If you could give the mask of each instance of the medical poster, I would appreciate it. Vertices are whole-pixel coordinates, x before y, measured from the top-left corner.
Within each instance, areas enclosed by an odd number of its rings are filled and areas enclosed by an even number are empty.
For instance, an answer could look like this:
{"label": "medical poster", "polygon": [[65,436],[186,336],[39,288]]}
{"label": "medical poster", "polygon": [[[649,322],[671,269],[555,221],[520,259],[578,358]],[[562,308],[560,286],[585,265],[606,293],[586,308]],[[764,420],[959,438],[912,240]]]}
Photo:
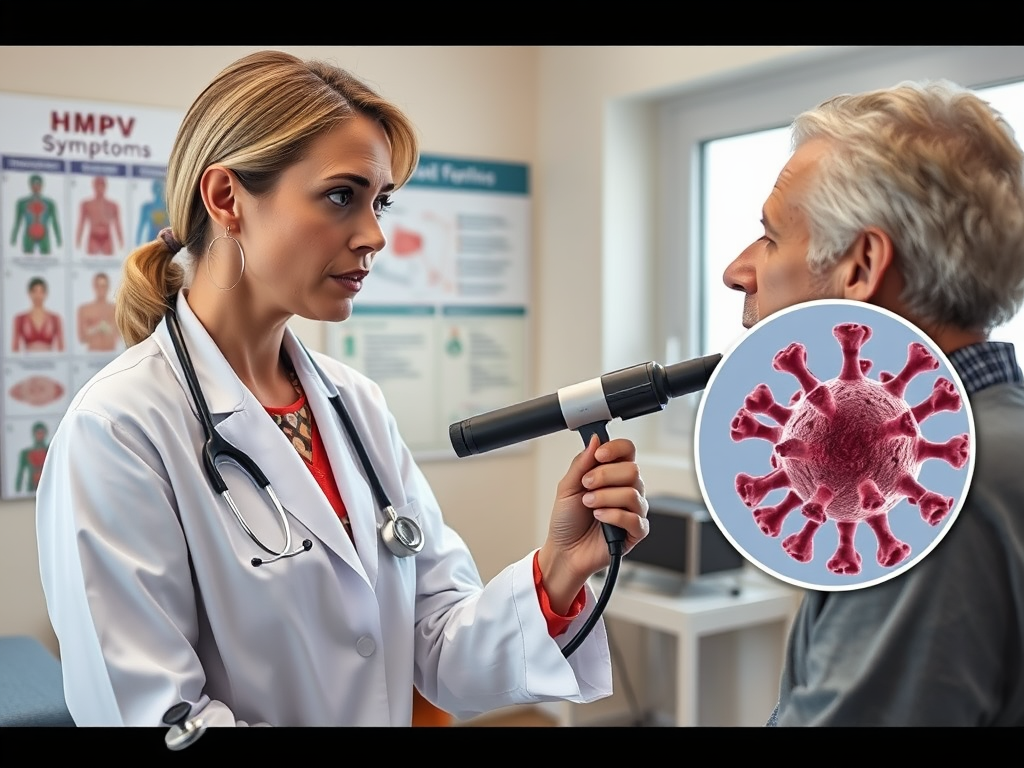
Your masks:
{"label": "medical poster", "polygon": [[183,113],[171,110],[0,92],[0,221],[0,424],[0,492],[5,500],[33,496],[50,438],[77,390],[124,348],[114,322],[114,300],[125,256],[138,244],[153,239],[166,224],[163,181],[168,157]]}
{"label": "medical poster", "polygon": [[527,399],[527,355],[531,221],[528,169],[526,165],[424,154],[413,178],[393,196],[393,204],[381,220],[388,245],[379,253],[348,320],[327,326],[328,353],[368,375],[381,386],[406,442],[419,458],[454,458],[447,427],[462,419]]}

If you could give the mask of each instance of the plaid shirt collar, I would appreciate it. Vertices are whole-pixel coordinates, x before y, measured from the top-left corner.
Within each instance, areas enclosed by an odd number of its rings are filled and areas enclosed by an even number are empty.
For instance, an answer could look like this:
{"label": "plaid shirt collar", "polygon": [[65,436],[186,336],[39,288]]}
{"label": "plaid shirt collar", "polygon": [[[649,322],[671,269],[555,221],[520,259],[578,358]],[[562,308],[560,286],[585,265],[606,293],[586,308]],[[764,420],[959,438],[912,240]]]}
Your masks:
{"label": "plaid shirt collar", "polygon": [[996,384],[1012,382],[1021,383],[1024,379],[1016,358],[1014,344],[1006,342],[986,341],[960,348],[948,354],[947,357],[963,383],[967,395],[972,395],[983,389]]}

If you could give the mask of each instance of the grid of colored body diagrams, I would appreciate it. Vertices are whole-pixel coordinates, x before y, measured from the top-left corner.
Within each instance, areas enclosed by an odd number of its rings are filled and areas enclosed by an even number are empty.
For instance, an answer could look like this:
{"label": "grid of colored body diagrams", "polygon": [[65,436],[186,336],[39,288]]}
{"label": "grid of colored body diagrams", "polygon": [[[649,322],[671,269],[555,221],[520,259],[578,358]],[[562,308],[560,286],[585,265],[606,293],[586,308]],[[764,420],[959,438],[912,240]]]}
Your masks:
{"label": "grid of colored body diagrams", "polygon": [[114,301],[125,257],[138,244],[152,240],[166,224],[164,181],[166,163],[182,113],[174,110],[1,93],[0,102],[0,212],[0,410],[0,495],[5,499],[33,497],[50,439],[77,390],[125,348],[114,323]]}

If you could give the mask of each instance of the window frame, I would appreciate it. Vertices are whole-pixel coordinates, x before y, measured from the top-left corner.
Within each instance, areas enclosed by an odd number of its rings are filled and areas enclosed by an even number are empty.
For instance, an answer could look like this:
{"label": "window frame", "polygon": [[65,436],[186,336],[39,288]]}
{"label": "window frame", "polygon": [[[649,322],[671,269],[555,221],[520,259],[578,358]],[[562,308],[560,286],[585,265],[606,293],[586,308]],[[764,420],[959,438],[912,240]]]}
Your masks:
{"label": "window frame", "polygon": [[[702,217],[700,193],[702,186],[700,159],[705,141],[788,125],[796,114],[835,94],[889,86],[903,80],[946,78],[972,88],[995,86],[1024,79],[1024,46],[944,46],[886,47],[817,49],[791,56],[773,64],[692,85],[682,91],[663,95],[653,104],[657,176],[656,239],[654,254],[657,278],[650,286],[658,308],[653,331],[668,363],[723,351],[703,348],[707,297],[703,295]],[[652,432],[657,452],[679,455],[692,466],[692,446],[700,395],[691,395],[671,404]],[[736,324],[739,333],[741,301],[737,300]]]}

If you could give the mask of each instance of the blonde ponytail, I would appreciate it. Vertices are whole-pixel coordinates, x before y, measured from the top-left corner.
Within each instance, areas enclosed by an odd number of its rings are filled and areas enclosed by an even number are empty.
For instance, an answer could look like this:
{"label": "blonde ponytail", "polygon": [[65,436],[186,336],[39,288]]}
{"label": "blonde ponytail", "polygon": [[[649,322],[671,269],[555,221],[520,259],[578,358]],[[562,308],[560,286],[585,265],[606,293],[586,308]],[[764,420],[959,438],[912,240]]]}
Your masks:
{"label": "blonde ponytail", "polygon": [[122,281],[116,295],[115,310],[115,320],[126,346],[130,347],[151,335],[162,319],[167,309],[168,298],[173,298],[185,283],[185,269],[178,263],[173,261],[174,253],[160,237],[133,250],[126,259],[123,270]]}

